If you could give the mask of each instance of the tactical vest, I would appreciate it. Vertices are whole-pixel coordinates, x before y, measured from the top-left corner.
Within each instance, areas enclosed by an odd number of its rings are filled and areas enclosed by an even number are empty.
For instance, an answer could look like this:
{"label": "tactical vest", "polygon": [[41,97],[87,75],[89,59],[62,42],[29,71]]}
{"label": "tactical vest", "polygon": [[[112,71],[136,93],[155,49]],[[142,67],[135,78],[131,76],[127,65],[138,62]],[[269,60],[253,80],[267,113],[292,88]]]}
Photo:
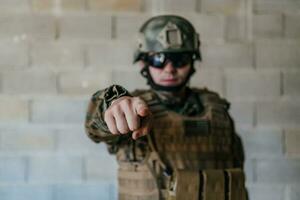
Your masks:
{"label": "tactical vest", "polygon": [[154,94],[149,94],[140,96],[146,101],[154,115],[152,132],[147,136],[147,140],[136,141],[135,144],[130,143],[130,148],[134,149],[135,159],[129,162],[125,155],[128,150],[128,146],[120,149],[117,155],[119,163],[119,200],[126,200],[200,200],[246,200],[246,192],[244,184],[244,174],[241,168],[234,168],[233,145],[233,136],[234,132],[230,118],[227,112],[227,104],[215,96],[204,92],[204,94],[200,94],[199,98],[204,107],[204,111],[198,115],[191,117],[178,114],[165,108]]}

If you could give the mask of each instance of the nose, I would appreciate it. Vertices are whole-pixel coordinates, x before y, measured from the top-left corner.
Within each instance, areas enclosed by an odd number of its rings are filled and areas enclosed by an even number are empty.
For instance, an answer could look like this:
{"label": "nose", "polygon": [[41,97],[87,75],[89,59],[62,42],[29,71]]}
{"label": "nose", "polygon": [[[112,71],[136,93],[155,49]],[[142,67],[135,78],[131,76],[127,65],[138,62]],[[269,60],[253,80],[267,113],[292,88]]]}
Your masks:
{"label": "nose", "polygon": [[172,62],[168,61],[167,62],[164,67],[165,68],[163,68],[165,72],[167,72],[171,73],[176,71],[176,69],[173,65]]}

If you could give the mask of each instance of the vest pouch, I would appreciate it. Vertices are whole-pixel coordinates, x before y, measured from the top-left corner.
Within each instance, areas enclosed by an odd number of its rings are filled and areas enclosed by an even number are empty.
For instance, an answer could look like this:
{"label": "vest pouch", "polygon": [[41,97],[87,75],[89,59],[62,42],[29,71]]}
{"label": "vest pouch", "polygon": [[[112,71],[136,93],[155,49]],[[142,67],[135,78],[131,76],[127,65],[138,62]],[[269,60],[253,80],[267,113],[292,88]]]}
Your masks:
{"label": "vest pouch", "polygon": [[199,199],[208,200],[221,200],[225,199],[225,184],[224,171],[222,170],[216,170],[213,169],[209,170],[204,170],[200,172],[201,174],[200,191],[202,196],[203,197]]}
{"label": "vest pouch", "polygon": [[184,170],[179,170],[176,174],[177,178],[177,182],[175,192],[175,197],[168,199],[185,200],[187,199],[192,200],[221,200],[225,199],[225,185],[224,170],[217,170],[211,169],[213,170],[194,171]]}
{"label": "vest pouch", "polygon": [[240,169],[228,169],[224,171],[227,175],[228,183],[228,199],[231,200],[247,200],[247,193],[245,185],[245,177],[244,172]]}
{"label": "vest pouch", "polygon": [[200,178],[200,176],[199,171],[194,171],[182,170],[178,170],[176,174],[176,181],[175,196],[174,200],[198,200],[199,198]]}

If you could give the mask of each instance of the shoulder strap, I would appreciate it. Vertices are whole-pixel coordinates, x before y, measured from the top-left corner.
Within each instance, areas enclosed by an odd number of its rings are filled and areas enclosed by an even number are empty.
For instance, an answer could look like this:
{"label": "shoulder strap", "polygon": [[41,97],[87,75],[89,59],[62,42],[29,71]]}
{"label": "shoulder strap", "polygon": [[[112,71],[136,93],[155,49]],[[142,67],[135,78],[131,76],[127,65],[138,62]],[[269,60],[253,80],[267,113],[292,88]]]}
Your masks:
{"label": "shoulder strap", "polygon": [[211,91],[206,88],[200,89],[196,88],[192,88],[193,91],[198,94],[198,96],[204,106],[208,106],[223,107],[226,111],[230,108],[230,104],[226,99],[222,98],[221,98],[219,94],[213,91]]}

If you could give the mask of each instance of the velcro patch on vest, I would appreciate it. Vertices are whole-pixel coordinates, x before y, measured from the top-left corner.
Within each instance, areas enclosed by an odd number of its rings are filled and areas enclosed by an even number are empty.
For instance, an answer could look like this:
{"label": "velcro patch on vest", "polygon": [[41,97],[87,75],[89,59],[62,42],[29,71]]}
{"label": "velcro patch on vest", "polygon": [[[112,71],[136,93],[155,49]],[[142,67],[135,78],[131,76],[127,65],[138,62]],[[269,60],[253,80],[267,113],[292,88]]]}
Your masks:
{"label": "velcro patch on vest", "polygon": [[209,135],[210,131],[210,125],[209,121],[202,120],[196,119],[198,120],[194,120],[188,119],[190,120],[184,120],[183,122],[185,134],[187,136],[205,136]]}

